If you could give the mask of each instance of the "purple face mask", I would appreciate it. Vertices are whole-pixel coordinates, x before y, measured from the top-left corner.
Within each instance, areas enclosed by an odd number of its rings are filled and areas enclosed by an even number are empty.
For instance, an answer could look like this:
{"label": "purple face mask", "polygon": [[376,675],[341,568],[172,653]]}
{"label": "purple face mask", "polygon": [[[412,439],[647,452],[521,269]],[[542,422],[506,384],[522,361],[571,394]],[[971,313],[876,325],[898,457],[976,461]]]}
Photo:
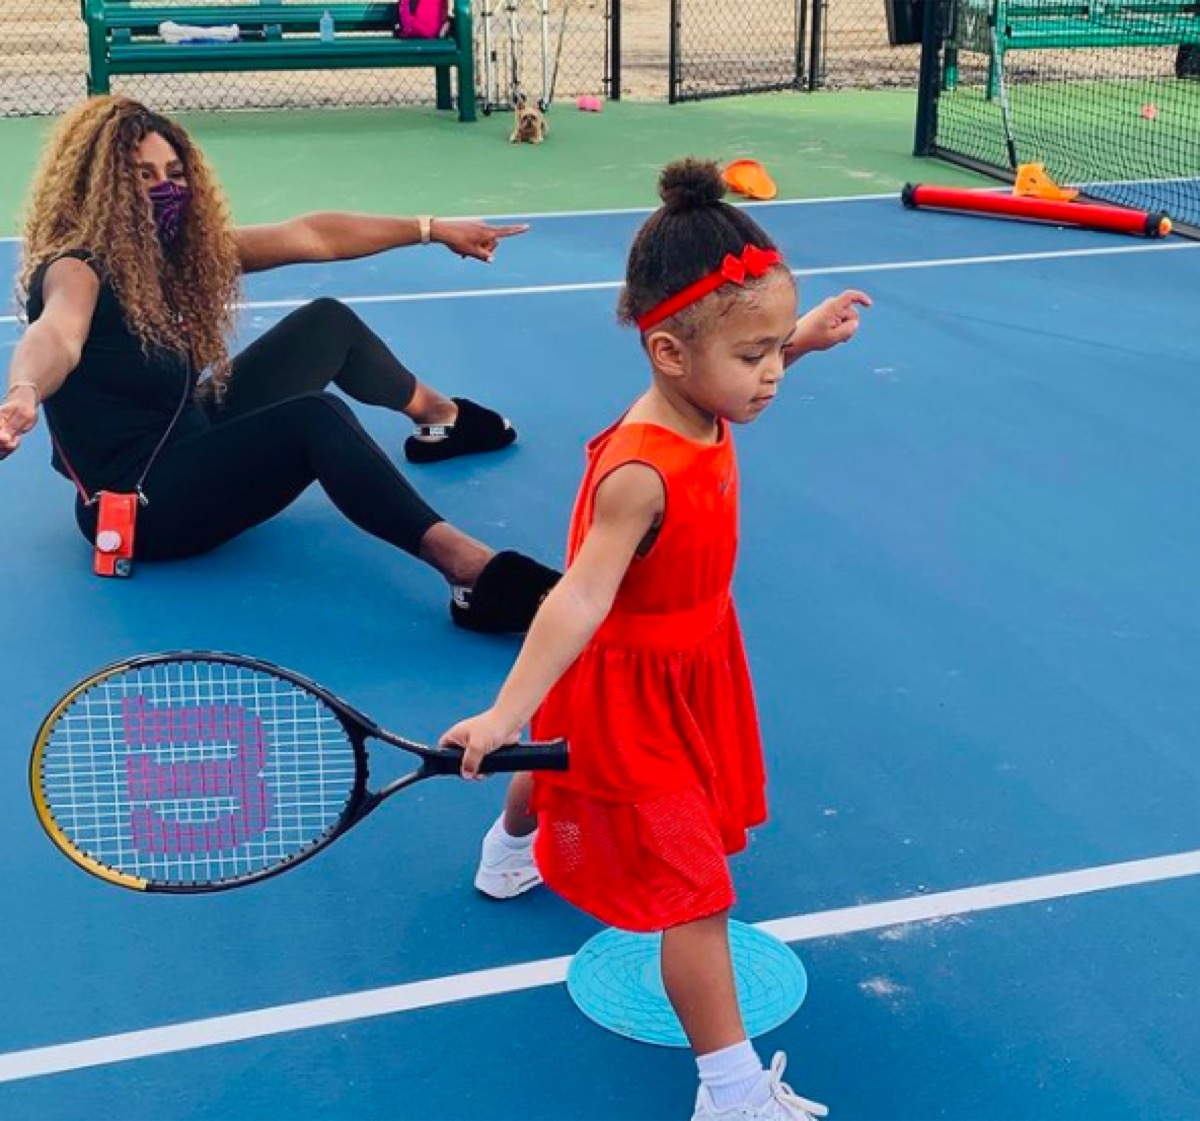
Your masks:
{"label": "purple face mask", "polygon": [[160,243],[167,246],[176,240],[180,232],[189,195],[188,188],[170,181],[165,181],[151,188],[148,192],[152,207],[154,219]]}

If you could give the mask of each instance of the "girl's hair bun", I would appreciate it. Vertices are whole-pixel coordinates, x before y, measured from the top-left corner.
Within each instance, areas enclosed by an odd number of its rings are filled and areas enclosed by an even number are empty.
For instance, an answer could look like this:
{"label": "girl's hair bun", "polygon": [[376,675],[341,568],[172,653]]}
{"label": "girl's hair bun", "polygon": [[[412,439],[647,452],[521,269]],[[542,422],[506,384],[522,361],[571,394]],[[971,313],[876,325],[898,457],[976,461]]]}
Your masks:
{"label": "girl's hair bun", "polygon": [[713,161],[687,158],[670,163],[662,172],[659,181],[659,194],[667,211],[672,214],[704,208],[720,202],[726,193],[726,187],[718,165]]}

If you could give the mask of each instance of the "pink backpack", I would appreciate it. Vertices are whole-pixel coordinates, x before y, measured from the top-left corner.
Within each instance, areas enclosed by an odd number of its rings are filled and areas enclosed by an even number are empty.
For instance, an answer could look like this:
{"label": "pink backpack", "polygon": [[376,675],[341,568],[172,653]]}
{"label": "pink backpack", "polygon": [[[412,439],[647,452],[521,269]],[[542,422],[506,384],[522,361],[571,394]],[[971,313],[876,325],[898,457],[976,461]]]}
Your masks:
{"label": "pink backpack", "polygon": [[401,38],[437,38],[445,35],[449,22],[449,0],[399,0],[398,7],[399,22],[398,33]]}

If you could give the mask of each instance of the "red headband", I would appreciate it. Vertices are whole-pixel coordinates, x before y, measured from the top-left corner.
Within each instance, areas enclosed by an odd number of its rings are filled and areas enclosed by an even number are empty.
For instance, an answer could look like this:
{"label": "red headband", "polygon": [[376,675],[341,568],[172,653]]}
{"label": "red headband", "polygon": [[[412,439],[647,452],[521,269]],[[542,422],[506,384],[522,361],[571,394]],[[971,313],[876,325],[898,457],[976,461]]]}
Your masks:
{"label": "red headband", "polygon": [[730,254],[726,255],[718,269],[698,280],[673,296],[669,297],[637,320],[637,325],[643,333],[728,283],[743,286],[748,277],[757,279],[766,274],[770,268],[783,263],[782,255],[775,249],[761,249],[753,245],[746,245],[740,257]]}

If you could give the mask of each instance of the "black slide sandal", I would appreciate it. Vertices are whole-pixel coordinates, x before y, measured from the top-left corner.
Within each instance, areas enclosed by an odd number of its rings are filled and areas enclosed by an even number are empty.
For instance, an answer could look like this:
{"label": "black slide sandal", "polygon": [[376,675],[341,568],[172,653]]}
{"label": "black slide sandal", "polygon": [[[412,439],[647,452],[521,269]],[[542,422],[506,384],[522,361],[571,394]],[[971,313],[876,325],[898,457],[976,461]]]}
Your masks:
{"label": "black slide sandal", "polygon": [[451,615],[455,625],[478,633],[493,634],[523,633],[528,630],[543,599],[561,578],[562,574],[516,551],[503,551],[492,557],[471,589],[456,589],[451,604]]}
{"label": "black slide sandal", "polygon": [[499,414],[464,398],[452,398],[458,409],[456,421],[449,425],[419,425],[417,433],[406,440],[404,450],[409,462],[421,464],[438,462],[465,455],[490,452],[505,448],[515,441],[517,433],[510,423]]}

